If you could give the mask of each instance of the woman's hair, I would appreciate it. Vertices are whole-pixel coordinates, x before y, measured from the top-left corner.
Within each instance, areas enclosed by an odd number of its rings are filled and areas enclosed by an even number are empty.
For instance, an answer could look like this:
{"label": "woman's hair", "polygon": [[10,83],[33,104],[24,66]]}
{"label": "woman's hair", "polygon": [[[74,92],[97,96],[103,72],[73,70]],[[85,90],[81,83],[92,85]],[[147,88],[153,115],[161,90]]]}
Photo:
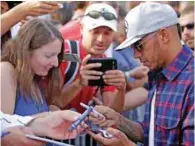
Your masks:
{"label": "woman's hair", "polygon": [[[56,39],[60,40],[62,42],[61,51],[59,55],[58,56],[59,64],[62,62],[63,58],[63,52],[64,42],[62,37],[60,33],[55,27],[52,23],[47,20],[39,19],[33,19],[22,26],[18,34],[15,39],[13,39],[7,42],[4,49],[3,50],[2,54],[1,61],[7,61],[11,63],[14,67],[16,71],[17,87],[22,95],[30,97],[41,100],[41,98],[34,89],[32,85],[36,82],[38,84],[34,84],[36,85],[40,84],[40,81],[41,77],[34,74],[32,71],[29,58],[31,57],[33,51],[49,43],[50,43]],[[46,78],[47,83],[46,84],[44,88],[44,92],[47,99],[47,100],[51,100],[51,97],[58,97],[60,93],[62,86],[62,80],[61,73],[59,67],[53,67],[49,72]]]}

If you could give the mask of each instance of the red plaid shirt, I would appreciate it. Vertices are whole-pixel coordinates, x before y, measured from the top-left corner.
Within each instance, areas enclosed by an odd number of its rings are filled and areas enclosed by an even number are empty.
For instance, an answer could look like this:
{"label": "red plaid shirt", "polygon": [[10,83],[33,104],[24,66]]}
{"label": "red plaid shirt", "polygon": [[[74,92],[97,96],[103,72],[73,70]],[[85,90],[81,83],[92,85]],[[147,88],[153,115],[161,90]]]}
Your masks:
{"label": "red plaid shirt", "polygon": [[194,57],[192,52],[188,47],[184,46],[180,53],[177,56],[167,67],[160,71],[156,73],[153,72],[149,78],[149,97],[146,106],[145,116],[144,120],[141,124],[144,130],[144,146],[147,146],[149,141],[149,129],[151,112],[151,103],[155,88],[156,90],[155,110],[154,119],[154,146],[163,146],[167,145],[172,146],[177,146],[181,145],[190,146],[194,146]]}

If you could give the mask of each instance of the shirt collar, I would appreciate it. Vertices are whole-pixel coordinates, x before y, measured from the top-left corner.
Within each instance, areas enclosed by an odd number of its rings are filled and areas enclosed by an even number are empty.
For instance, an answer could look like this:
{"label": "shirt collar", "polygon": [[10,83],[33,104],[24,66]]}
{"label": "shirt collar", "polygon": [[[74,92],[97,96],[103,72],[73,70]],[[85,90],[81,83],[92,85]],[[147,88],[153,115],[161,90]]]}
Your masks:
{"label": "shirt collar", "polygon": [[177,56],[167,67],[162,70],[162,74],[170,81],[174,80],[175,78],[183,69],[188,63],[191,58],[193,57],[193,53],[192,53],[191,49],[190,49],[186,46],[184,45],[182,49]]}

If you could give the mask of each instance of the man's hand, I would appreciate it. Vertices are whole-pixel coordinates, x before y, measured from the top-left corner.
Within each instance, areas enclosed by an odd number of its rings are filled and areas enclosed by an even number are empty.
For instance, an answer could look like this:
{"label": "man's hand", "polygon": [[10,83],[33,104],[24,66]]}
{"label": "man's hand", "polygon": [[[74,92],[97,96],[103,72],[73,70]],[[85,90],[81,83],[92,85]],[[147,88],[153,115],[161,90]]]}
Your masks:
{"label": "man's hand", "polygon": [[123,72],[119,70],[109,70],[111,71],[106,71],[104,76],[103,76],[105,83],[109,84],[107,85],[115,86],[116,88],[116,89],[125,91],[126,89],[126,81],[125,76]]}
{"label": "man's hand", "polygon": [[105,116],[105,118],[100,117],[102,116],[97,117],[95,114],[91,113],[89,119],[90,120],[95,124],[99,125],[101,127],[105,127],[118,126],[120,124],[120,120],[121,116],[120,114],[116,112],[112,109],[108,107],[104,106],[100,105],[102,106],[95,106],[95,110]]}
{"label": "man's hand", "polygon": [[73,121],[75,121],[80,115],[80,114],[73,111],[67,110],[63,110],[65,111],[58,111],[52,112],[45,116],[36,118],[29,126],[29,128],[31,128],[34,134],[40,136],[47,136],[56,139],[69,139],[74,138],[83,130],[81,129],[83,128],[79,127],[72,132],[69,132],[68,129]]}
{"label": "man's hand", "polygon": [[[136,88],[141,87],[148,81],[148,76],[149,68],[145,66],[141,66],[134,68],[134,69],[127,72],[125,72],[125,74],[127,81],[127,89],[128,91]],[[128,81],[129,76],[130,77],[135,79],[135,81],[131,82],[132,81]]]}
{"label": "man's hand", "polygon": [[128,73],[129,76],[136,79],[141,79],[146,78],[149,71],[149,68],[145,66],[140,66],[138,67],[137,67],[130,71]]}
{"label": "man's hand", "polygon": [[88,55],[83,59],[82,64],[80,70],[80,84],[83,86],[87,86],[88,84],[88,80],[99,80],[101,76],[104,73],[97,71],[91,69],[101,67],[101,64],[99,63],[95,63],[87,64],[88,60],[90,59],[91,55]]}
{"label": "man's hand", "polygon": [[19,5],[18,4],[18,9],[23,12],[23,15],[28,16],[34,16],[34,17],[46,14],[52,13],[56,11],[57,9],[61,8],[61,6],[58,2],[50,1],[28,1],[24,2]]}
{"label": "man's hand", "polygon": [[93,132],[89,131],[86,132],[91,135],[94,139],[104,146],[135,146],[135,144],[128,139],[125,134],[120,131],[116,129],[110,128],[108,128],[107,131],[114,136],[113,137],[113,138],[108,139],[103,137],[101,134],[94,134]]}
{"label": "man's hand", "polygon": [[25,134],[33,134],[31,130],[29,128],[25,127],[15,127],[7,129],[8,133],[9,131],[10,133],[1,139],[1,142],[2,146],[44,146],[45,144],[45,142],[35,141],[37,140],[32,140],[26,137]]}

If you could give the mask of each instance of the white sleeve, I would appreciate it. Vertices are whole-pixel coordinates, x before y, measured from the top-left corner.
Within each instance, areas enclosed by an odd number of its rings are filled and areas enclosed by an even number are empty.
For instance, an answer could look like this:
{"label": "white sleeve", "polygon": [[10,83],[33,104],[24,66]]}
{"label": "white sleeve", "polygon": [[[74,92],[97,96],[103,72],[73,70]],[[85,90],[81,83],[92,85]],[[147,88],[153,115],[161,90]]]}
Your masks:
{"label": "white sleeve", "polygon": [[1,131],[3,131],[7,129],[8,128],[18,126],[24,126],[28,123],[33,119],[35,118],[30,116],[25,116],[25,117],[17,115],[13,115],[5,114],[0,111],[0,115],[1,127]]}

